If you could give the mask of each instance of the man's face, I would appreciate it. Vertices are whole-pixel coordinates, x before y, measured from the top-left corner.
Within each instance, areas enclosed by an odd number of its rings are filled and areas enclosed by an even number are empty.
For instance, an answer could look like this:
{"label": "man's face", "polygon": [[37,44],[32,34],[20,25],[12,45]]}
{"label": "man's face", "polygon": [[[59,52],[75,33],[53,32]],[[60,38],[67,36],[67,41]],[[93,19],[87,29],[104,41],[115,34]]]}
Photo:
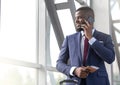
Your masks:
{"label": "man's face", "polygon": [[88,19],[90,16],[91,15],[87,12],[83,11],[77,11],[75,14],[75,20],[76,30],[79,31],[83,30],[82,27],[83,24],[87,24],[85,22],[85,20],[88,21]]}

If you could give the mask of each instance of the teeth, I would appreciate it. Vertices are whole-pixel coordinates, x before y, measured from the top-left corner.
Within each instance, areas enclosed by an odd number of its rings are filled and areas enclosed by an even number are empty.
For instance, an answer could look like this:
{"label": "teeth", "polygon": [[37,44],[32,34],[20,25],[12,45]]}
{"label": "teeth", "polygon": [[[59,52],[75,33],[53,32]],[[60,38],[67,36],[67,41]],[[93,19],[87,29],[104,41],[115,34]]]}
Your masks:
{"label": "teeth", "polygon": [[79,27],[81,25],[77,24],[76,23],[76,27]]}
{"label": "teeth", "polygon": [[81,24],[81,26],[86,26],[83,24]]}

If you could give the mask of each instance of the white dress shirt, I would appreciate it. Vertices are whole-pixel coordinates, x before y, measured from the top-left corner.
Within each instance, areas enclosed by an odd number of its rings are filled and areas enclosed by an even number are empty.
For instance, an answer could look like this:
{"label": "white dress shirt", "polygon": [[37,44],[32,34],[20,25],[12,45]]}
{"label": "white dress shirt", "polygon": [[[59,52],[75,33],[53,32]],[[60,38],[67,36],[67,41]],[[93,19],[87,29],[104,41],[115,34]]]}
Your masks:
{"label": "white dress shirt", "polygon": [[[81,49],[82,57],[83,57],[84,45],[84,40],[85,38],[84,33],[85,32],[81,31],[82,36],[81,45]],[[97,40],[93,37],[88,41],[90,45],[91,45]],[[76,66],[73,66],[70,70],[70,75],[73,76],[74,76],[73,71],[75,70]],[[92,35],[94,33],[95,29],[93,29],[92,31]],[[83,59],[84,58],[82,58],[82,59]]]}

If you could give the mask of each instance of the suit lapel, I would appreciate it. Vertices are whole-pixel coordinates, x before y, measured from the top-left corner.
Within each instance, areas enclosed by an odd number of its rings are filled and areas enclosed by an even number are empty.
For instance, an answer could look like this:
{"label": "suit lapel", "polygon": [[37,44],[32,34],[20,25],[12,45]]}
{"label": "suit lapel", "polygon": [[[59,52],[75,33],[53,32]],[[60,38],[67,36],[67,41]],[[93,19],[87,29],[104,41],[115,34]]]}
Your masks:
{"label": "suit lapel", "polygon": [[81,47],[81,33],[80,32],[76,35],[75,39],[76,45],[75,44],[76,48],[76,51],[78,55],[77,55],[79,58],[81,63],[80,64],[81,66],[82,60]]}
{"label": "suit lapel", "polygon": [[95,29],[93,36],[93,37],[97,38],[97,33],[98,33]]}
{"label": "suit lapel", "polygon": [[[89,62],[91,56],[89,56],[92,48],[89,46],[87,58],[86,65],[90,63]],[[93,37],[97,38],[97,31],[95,30],[93,34]]]}
{"label": "suit lapel", "polygon": [[[76,44],[75,45],[76,49],[75,47],[75,52],[77,52],[77,54],[75,54],[79,57],[80,63],[79,65],[82,65],[82,59],[81,46],[81,38],[82,36],[80,32],[76,34],[74,38]],[[89,46],[87,59],[86,64],[88,64],[90,59],[90,56],[89,56],[91,48],[89,47],[91,46]],[[97,31],[95,30],[93,35],[96,39],[97,35]]]}

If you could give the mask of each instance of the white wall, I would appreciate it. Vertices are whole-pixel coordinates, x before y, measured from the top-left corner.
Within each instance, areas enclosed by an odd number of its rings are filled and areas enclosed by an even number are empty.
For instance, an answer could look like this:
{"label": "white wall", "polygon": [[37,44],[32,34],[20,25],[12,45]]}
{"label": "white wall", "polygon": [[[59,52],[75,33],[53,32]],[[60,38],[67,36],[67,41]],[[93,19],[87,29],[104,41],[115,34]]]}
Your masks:
{"label": "white wall", "polygon": [[97,29],[101,31],[109,34],[109,0],[92,0],[92,8],[94,9],[95,13],[95,27],[97,27]]}

